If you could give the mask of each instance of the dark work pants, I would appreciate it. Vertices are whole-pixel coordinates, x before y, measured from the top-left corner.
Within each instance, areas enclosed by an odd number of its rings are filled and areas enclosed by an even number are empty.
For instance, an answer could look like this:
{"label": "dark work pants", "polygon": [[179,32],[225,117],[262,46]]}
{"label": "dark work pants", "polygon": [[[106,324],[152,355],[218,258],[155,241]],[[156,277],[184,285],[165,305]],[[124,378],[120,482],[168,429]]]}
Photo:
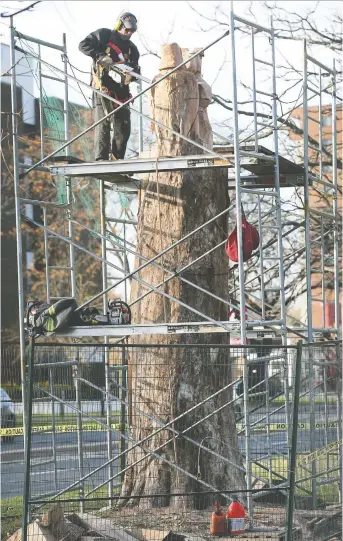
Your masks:
{"label": "dark work pants", "polygon": [[[110,118],[100,123],[95,129],[95,160],[109,160],[110,153],[117,159],[124,159],[128,140],[130,136],[131,127],[130,116],[130,111],[128,107],[123,107]],[[97,95],[94,98],[95,105],[94,110],[94,120],[97,121],[113,110],[114,103]],[[113,129],[111,142],[111,124]],[[105,105],[105,111],[103,105]]]}

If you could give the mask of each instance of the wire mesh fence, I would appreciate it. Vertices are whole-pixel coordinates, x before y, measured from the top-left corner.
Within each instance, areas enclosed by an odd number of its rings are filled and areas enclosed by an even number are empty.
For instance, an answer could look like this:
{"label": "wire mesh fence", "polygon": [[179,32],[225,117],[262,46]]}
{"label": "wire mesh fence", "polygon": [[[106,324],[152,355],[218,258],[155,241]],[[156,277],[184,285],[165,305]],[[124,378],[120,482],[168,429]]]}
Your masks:
{"label": "wire mesh fence", "polygon": [[[152,345],[54,344],[41,342],[35,344],[31,400],[31,440],[29,449],[30,497],[29,502],[30,520],[46,520],[46,511],[56,512],[56,503],[60,502],[64,517],[92,515],[92,528],[102,536],[94,522],[108,521],[127,530],[129,536],[136,529],[153,530],[148,540],[157,539],[167,530],[179,535],[186,534],[205,538],[210,535],[211,515],[218,499],[225,514],[235,496],[245,509],[245,528],[260,536],[254,539],[281,539],[286,527],[286,510],[289,500],[291,454],[296,453],[294,505],[295,511],[293,526],[303,526],[296,513],[333,507],[341,501],[341,366],[339,345],[334,343],[303,347],[299,384],[300,392],[295,396],[295,370],[297,351],[296,347],[199,345]],[[21,500],[24,479],[23,422],[19,416],[11,442],[5,444],[6,468],[2,475],[3,499],[15,496]],[[299,402],[296,445],[291,448],[295,402]],[[243,376],[243,363],[248,367],[245,382]],[[247,490],[248,475],[251,479],[251,490]]]}

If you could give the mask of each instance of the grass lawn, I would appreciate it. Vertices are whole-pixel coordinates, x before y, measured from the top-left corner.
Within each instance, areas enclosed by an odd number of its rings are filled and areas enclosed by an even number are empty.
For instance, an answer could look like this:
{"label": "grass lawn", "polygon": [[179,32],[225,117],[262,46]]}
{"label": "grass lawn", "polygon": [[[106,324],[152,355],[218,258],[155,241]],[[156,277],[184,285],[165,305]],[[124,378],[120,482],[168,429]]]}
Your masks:
{"label": "grass lawn", "polygon": [[[284,396],[280,396],[271,400],[271,404],[280,405],[284,405],[285,403],[285,398]],[[327,399],[327,403],[330,405],[336,405],[338,402],[338,397],[336,396],[328,396]],[[324,405],[325,403],[325,399],[319,395],[315,397],[314,402],[317,405]],[[299,403],[303,405],[310,405],[310,401],[309,397],[304,396],[299,399]]]}
{"label": "grass lawn", "polygon": [[6,534],[11,534],[19,528],[21,527],[22,507],[22,496],[15,497],[1,500],[1,539],[3,539],[8,535]]}
{"label": "grass lawn", "polygon": [[[1,500],[1,538],[2,540],[6,538],[8,534],[12,534],[22,526],[22,510],[23,500],[21,496]],[[98,498],[106,498],[108,495],[107,487],[103,487],[94,493],[91,497],[89,503],[85,503],[85,512],[90,512],[98,510],[108,505],[107,500],[95,501]],[[62,505],[64,512],[79,512],[80,510],[79,502],[63,502]],[[81,497],[79,491],[75,490],[65,494],[61,495],[61,499],[73,499]],[[52,505],[49,504],[42,507],[38,512],[41,517]],[[119,489],[114,489],[113,494],[119,493]],[[37,518],[34,514],[33,519]]]}
{"label": "grass lawn", "polygon": [[[323,474],[317,478],[317,481],[323,481],[331,477],[335,477],[339,475],[339,471],[334,471],[326,474],[327,471],[338,467],[338,455],[332,453],[315,459],[316,472]],[[321,485],[317,485],[317,496],[319,500],[328,504],[334,504],[339,502],[338,482]],[[281,456],[273,456],[272,460],[273,478],[274,482],[283,482],[275,473],[287,478],[288,474],[288,458]],[[311,463],[306,464],[307,471],[301,463],[301,455],[298,455],[298,463],[296,471],[296,480],[298,481],[311,476],[307,470],[311,468]],[[297,483],[296,491],[296,495],[305,497],[309,495],[303,489],[312,492],[311,480],[305,480]],[[252,467],[252,473],[268,481],[270,473],[260,466],[254,463]],[[258,462],[264,466],[269,467],[269,461],[264,459]]]}

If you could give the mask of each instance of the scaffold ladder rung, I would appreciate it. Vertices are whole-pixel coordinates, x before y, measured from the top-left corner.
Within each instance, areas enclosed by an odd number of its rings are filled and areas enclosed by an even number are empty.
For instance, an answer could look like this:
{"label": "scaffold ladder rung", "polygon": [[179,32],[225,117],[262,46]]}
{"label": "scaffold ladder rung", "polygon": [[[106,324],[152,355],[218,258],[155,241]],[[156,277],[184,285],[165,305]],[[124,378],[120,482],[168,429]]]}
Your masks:
{"label": "scaffold ladder rung", "polygon": [[[266,161],[270,161],[274,162],[275,161],[275,157],[273,155],[269,155],[258,152],[241,150],[240,149],[239,154],[242,157],[251,157],[265,160]],[[242,167],[244,167],[244,164],[242,164]]]}
{"label": "scaffold ladder rung", "polygon": [[312,182],[317,182],[322,184],[332,190],[336,191],[336,186],[333,185],[332,182],[327,181],[317,176],[311,174],[309,177]]}
{"label": "scaffold ladder rung", "polygon": [[67,299],[73,299],[73,297],[67,296],[50,296],[50,299],[58,300]]}
{"label": "scaffold ladder rung", "polygon": [[48,239],[52,240],[53,239],[59,240],[63,242],[66,239],[71,239],[71,237],[66,235],[63,239],[57,236],[52,234],[48,234]]}
{"label": "scaffold ladder rung", "polygon": [[48,268],[50,269],[57,270],[73,270],[73,267],[67,266],[60,266],[56,265],[56,266],[54,265],[50,266],[49,264]]}
{"label": "scaffold ladder rung", "polygon": [[279,287],[274,287],[266,288],[265,286],[264,291],[267,292],[280,292],[281,290],[281,288]]}
{"label": "scaffold ladder rung", "polygon": [[329,212],[322,211],[315,209],[311,209],[310,207],[309,212],[312,214],[318,215],[319,216],[328,218],[332,220],[334,217],[334,215],[332,214],[327,213]]}
{"label": "scaffold ladder rung", "polygon": [[268,191],[258,190],[254,190],[247,188],[241,188],[241,192],[243,193],[256,194],[254,195],[267,196],[274,197],[277,195],[275,191],[274,190]]}

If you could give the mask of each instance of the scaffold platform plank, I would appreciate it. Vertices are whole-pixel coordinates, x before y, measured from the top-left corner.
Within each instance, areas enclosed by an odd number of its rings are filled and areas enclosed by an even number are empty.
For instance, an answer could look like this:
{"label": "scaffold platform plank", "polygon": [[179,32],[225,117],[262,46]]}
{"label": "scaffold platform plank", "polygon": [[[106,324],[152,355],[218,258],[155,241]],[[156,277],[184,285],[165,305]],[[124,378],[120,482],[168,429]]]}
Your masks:
{"label": "scaffold platform plank", "polygon": [[[231,336],[240,337],[240,323],[233,323],[229,321],[222,321],[221,324],[225,325],[226,329],[221,326],[208,322],[167,323],[163,324],[100,325],[94,326],[80,326],[70,327],[55,333],[56,336],[83,337],[89,336],[96,337],[101,337],[105,336],[114,337],[121,337],[129,335],[157,334],[161,335],[201,333],[219,333],[230,332]],[[247,337],[256,339],[271,338],[276,334],[272,329],[266,329],[262,327],[257,327],[259,328],[247,330]]]}
{"label": "scaffold platform plank", "polygon": [[[160,172],[175,171],[191,169],[203,169],[215,167],[233,167],[233,162],[234,158],[232,154],[226,155],[222,158],[212,155],[195,155],[171,157],[162,157],[158,159],[158,164],[156,158],[136,158],[125,160],[103,161],[98,161],[91,163],[73,164],[67,164],[49,167],[52,175],[81,176],[92,176],[98,178],[100,176],[105,179],[106,176],[110,177],[114,174],[152,173],[156,171],[156,166]],[[226,160],[226,158],[230,159],[231,163]]]}
{"label": "scaffold platform plank", "polygon": [[[104,161],[76,163],[68,158],[58,157],[53,166],[49,166],[50,172],[53,176],[65,176],[74,177],[83,176],[101,179],[114,184],[134,189],[139,188],[139,180],[132,178],[132,174],[143,174],[154,173],[157,165],[159,172],[177,171],[213,168],[227,168],[229,172],[229,188],[235,188],[234,161],[234,150],[232,146],[221,146],[214,149],[217,154],[222,154],[222,159],[216,155],[195,155],[171,157],[160,157],[157,162],[155,157],[143,157],[125,160]],[[241,148],[241,168],[249,174],[241,173],[241,184],[247,188],[270,188],[274,186],[274,153],[265,147],[259,146],[256,153],[254,146]],[[279,156],[280,187],[304,186],[304,169],[299,165]]]}
{"label": "scaffold platform plank", "polygon": [[[256,158],[251,155],[255,152],[255,146],[248,145],[241,148],[241,165],[242,169],[252,174],[251,178],[242,175],[242,185],[247,188],[251,187],[270,188],[274,187],[274,161],[267,161],[263,160],[258,156],[275,157],[274,152],[263,146],[258,146],[256,153]],[[305,172],[302,166],[287,159],[282,156],[278,155],[279,167],[280,188],[285,187],[304,186],[305,180]],[[214,147],[214,151],[219,154],[227,155],[233,152],[233,147],[220,145]],[[229,187],[234,187],[235,184],[234,179],[229,177]],[[251,156],[244,156],[245,151]]]}

